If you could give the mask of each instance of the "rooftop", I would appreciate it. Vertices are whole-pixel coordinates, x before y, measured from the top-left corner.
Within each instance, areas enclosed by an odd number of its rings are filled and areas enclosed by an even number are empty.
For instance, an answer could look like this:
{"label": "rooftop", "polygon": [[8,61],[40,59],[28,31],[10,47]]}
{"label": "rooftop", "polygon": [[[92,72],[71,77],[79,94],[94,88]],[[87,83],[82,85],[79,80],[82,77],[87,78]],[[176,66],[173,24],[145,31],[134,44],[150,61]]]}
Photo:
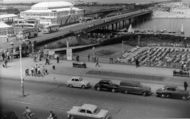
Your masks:
{"label": "rooftop", "polygon": [[41,2],[36,4],[31,7],[31,9],[36,10],[42,10],[47,9],[45,10],[50,9],[56,9],[60,8],[73,7],[73,4],[69,2],[61,1],[55,1],[51,2]]}
{"label": "rooftop", "polygon": [[17,17],[17,15],[15,14],[2,14],[4,15],[0,15],[0,19],[6,18]]}

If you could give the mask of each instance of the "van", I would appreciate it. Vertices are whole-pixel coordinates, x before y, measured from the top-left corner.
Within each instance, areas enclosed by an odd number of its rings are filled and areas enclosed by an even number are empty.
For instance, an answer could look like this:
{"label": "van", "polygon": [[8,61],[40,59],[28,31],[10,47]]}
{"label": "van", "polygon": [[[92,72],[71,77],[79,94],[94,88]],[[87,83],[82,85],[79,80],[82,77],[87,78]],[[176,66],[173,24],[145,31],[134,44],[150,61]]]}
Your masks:
{"label": "van", "polygon": [[119,91],[123,93],[130,94],[136,94],[145,96],[150,95],[152,94],[151,89],[150,87],[142,85],[140,82],[136,81],[121,81],[119,84]]}

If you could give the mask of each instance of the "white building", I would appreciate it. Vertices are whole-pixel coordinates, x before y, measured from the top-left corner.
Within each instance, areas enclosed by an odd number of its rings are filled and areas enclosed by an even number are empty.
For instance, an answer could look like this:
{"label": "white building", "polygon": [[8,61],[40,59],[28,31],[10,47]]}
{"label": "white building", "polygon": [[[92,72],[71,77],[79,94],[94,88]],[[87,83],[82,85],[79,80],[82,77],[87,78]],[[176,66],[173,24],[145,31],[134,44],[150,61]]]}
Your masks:
{"label": "white building", "polygon": [[15,14],[2,14],[4,15],[0,15],[0,22],[2,22],[13,23],[14,19],[15,19],[19,17]]}
{"label": "white building", "polygon": [[25,19],[31,18],[38,19],[41,25],[42,24],[56,24],[63,25],[68,24],[79,21],[79,18],[83,16],[84,14],[84,10],[74,7],[74,5],[72,3],[63,1],[55,1],[53,2],[41,2],[36,4],[32,6],[30,10],[28,10],[21,12],[20,16]]}
{"label": "white building", "polygon": [[0,22],[0,43],[8,42],[13,40],[16,39],[16,36],[15,36],[13,27],[8,25],[3,22]]}

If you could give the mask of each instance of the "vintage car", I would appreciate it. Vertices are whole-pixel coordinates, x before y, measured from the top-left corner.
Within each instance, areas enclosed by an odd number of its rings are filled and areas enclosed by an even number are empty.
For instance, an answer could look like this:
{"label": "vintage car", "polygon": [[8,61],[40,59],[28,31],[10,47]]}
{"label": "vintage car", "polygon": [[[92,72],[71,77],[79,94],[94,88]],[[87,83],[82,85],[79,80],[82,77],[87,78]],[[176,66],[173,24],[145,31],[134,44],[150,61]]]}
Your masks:
{"label": "vintage car", "polygon": [[68,119],[110,119],[111,117],[110,112],[109,114],[108,110],[103,109],[99,109],[96,105],[88,104],[84,104],[81,106],[73,106],[72,109],[71,108],[68,112],[67,110],[67,115]]}
{"label": "vintage car", "polygon": [[78,68],[87,68],[86,63],[84,62],[73,62],[73,67]]}
{"label": "vintage car", "polygon": [[73,77],[69,80],[68,80],[66,85],[69,87],[73,87],[84,88],[82,89],[87,88],[91,87],[90,83],[87,81],[83,80],[83,78],[78,76],[74,76],[76,77]]}
{"label": "vintage car", "polygon": [[189,99],[189,91],[187,91],[180,89],[176,86],[164,86],[163,88],[159,89],[156,91],[156,95],[159,97],[175,98],[182,99],[186,100]]}
{"label": "vintage car", "polygon": [[109,91],[114,92],[118,91],[118,85],[113,83],[111,80],[100,80],[97,84],[96,83],[94,87],[96,91],[97,90],[100,91],[101,90],[105,90]]}
{"label": "vintage car", "polygon": [[123,93],[130,94],[137,94],[145,96],[150,95],[152,94],[151,89],[150,87],[142,85],[139,81],[121,81],[119,85],[119,91]]}

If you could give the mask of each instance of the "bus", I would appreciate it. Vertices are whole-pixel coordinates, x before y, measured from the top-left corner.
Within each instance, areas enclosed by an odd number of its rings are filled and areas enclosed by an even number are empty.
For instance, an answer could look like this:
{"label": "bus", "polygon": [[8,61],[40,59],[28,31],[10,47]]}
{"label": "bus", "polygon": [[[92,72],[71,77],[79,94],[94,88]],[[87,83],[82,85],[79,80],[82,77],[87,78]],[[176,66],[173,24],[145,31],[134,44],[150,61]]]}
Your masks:
{"label": "bus", "polygon": [[59,25],[57,24],[53,24],[51,25],[47,25],[43,26],[42,32],[45,33],[50,33],[59,31]]}
{"label": "bus", "polygon": [[34,28],[15,28],[15,31],[18,35],[19,33],[19,37],[20,36],[24,39],[28,39],[33,38],[38,36],[38,29]]}
{"label": "bus", "polygon": [[91,17],[80,17],[79,20],[79,22],[85,22],[93,20],[93,18]]}

